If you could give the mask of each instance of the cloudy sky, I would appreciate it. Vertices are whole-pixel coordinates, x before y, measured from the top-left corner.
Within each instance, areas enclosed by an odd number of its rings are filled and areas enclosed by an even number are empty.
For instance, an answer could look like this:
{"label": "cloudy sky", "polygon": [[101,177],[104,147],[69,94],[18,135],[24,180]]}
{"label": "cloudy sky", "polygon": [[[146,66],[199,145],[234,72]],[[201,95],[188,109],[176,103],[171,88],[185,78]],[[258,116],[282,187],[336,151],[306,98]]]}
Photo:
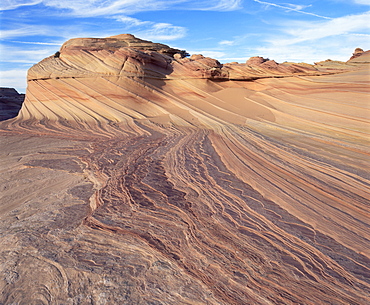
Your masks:
{"label": "cloudy sky", "polygon": [[356,47],[370,50],[370,0],[206,0],[2,0],[0,6],[1,33],[0,38],[0,86],[14,87],[20,92],[25,92],[27,69],[42,59],[58,51],[62,43],[70,38],[81,37],[105,37],[129,32],[140,38],[164,43],[176,48],[185,49],[191,54],[201,54],[215,58],[223,62],[237,61],[242,62],[252,56],[262,56],[281,62],[290,61],[311,63],[327,59],[346,61]]}

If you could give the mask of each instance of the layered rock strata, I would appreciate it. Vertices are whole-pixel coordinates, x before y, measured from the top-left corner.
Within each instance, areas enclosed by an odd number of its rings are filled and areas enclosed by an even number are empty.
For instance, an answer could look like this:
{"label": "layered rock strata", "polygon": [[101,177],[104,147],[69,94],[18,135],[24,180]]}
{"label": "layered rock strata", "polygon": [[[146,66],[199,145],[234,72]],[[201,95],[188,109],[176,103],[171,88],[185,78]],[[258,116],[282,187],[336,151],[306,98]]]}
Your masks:
{"label": "layered rock strata", "polygon": [[78,39],[65,43],[59,52],[30,68],[26,100],[17,118],[2,122],[1,205],[0,303],[14,304],[366,304],[370,302],[369,183],[367,169],[369,159],[369,67],[366,63],[366,52],[353,63],[307,65],[275,62],[263,59],[252,60],[244,64],[221,64],[216,60],[199,55],[188,58],[182,51],[140,40],[129,34],[105,39]]}

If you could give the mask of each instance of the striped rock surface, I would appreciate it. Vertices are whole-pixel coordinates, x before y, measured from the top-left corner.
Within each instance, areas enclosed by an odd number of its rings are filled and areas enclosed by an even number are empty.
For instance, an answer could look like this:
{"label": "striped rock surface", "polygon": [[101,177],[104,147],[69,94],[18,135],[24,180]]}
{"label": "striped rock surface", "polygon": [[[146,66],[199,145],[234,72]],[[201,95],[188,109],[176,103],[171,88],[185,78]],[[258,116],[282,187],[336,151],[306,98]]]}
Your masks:
{"label": "striped rock surface", "polygon": [[129,34],[102,39],[78,39],[67,42],[58,53],[29,69],[26,98],[18,117],[1,122],[0,287],[0,304],[368,304],[370,300],[369,183],[369,56],[367,52],[347,63],[321,62],[316,65],[294,64],[225,64],[199,55],[188,58],[184,51],[140,40]]}

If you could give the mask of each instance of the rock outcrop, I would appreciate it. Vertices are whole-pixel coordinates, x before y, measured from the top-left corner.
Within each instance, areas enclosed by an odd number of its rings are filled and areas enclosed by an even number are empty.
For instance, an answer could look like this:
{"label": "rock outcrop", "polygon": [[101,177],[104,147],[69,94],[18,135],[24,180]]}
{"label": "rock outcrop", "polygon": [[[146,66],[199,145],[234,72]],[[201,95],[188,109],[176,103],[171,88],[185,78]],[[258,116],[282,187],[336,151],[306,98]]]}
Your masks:
{"label": "rock outcrop", "polygon": [[352,56],[348,62],[346,63],[355,64],[359,64],[370,63],[370,50],[366,51],[364,51],[360,48],[356,48]]}
{"label": "rock outcrop", "polygon": [[369,66],[364,54],[347,63],[322,62],[316,65],[282,63],[256,58],[244,64],[224,64],[201,55],[186,56],[186,52],[135,38],[130,34],[101,39],[76,39],[65,43],[59,52],[32,67],[29,72],[26,99],[18,116],[0,123],[1,158],[0,251],[0,304],[313,304],[346,304],[361,305],[370,303],[370,225],[368,164],[369,130]]}
{"label": "rock outcrop", "polygon": [[350,59],[350,60],[360,57],[362,54],[363,56],[364,50],[360,48],[356,48],[353,54]]}
{"label": "rock outcrop", "polygon": [[[279,64],[274,61],[257,57],[252,58],[245,64],[222,64],[217,60],[200,55],[192,55],[189,59],[186,52],[160,44],[142,40],[127,34],[101,39],[93,38],[72,39],[66,42],[56,54],[45,59],[31,68],[28,73],[28,91],[26,101],[18,119],[25,121],[36,115],[38,120],[59,121],[59,109],[63,109],[63,118],[75,125],[77,115],[82,120],[95,124],[97,120],[101,122],[132,122],[132,119],[145,119],[150,118],[155,121],[157,117],[166,117],[170,123],[176,122],[185,125],[209,124],[197,119],[193,119],[189,107],[170,99],[162,94],[162,85],[178,82],[177,92],[188,92],[190,88],[183,81],[201,83],[205,80],[222,81],[232,80],[237,81],[248,81],[262,78],[319,75],[336,72],[352,68],[344,63],[337,67],[326,64],[314,65],[287,63]],[[256,106],[260,110],[256,116],[252,113],[247,117],[273,117],[269,110]],[[146,103],[147,100],[154,100],[167,100],[160,103]],[[142,100],[147,106],[143,108],[136,100]],[[245,122],[244,117],[238,117],[237,122]],[[51,108],[42,105],[52,101]],[[143,90],[143,86],[148,89],[148,84],[152,85],[150,90]],[[192,95],[197,98],[197,93],[183,93]],[[100,109],[96,113],[91,109]]]}
{"label": "rock outcrop", "polygon": [[[30,69],[28,73],[28,80],[31,81],[72,77],[76,78],[81,77],[109,76],[148,77],[162,79],[182,78],[235,79],[237,74],[241,79],[279,76],[288,76],[296,73],[315,74],[319,72],[314,66],[291,64],[278,65],[275,61],[257,57],[253,57],[244,64],[222,65],[217,60],[198,54],[187,58],[187,52],[171,48],[165,45],[139,39],[130,34],[126,34],[105,38],[80,38],[67,41],[56,54],[45,59]],[[257,65],[261,69],[256,69]]]}
{"label": "rock outcrop", "polygon": [[13,118],[17,115],[20,110],[22,105],[25,98],[25,94],[20,94],[13,88],[9,88],[1,87],[0,90],[0,121],[6,120],[12,118]]}

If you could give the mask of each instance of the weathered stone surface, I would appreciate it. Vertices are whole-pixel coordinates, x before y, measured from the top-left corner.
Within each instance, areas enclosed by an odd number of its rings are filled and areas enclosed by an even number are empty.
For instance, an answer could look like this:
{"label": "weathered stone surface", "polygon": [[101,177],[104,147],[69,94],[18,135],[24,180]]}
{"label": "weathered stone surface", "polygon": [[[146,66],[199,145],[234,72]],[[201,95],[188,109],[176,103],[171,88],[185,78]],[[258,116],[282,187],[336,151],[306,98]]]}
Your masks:
{"label": "weathered stone surface", "polygon": [[323,62],[315,66],[267,61],[258,66],[243,64],[221,64],[215,60],[201,56],[190,58],[150,50],[151,44],[136,46],[141,42],[128,35],[99,40],[76,40],[65,44],[60,53],[41,62],[30,70],[26,100],[18,117],[1,122],[0,205],[0,304],[316,304],[368,304],[370,300],[370,264],[368,148],[369,144],[369,67],[366,60],[346,63]]}

